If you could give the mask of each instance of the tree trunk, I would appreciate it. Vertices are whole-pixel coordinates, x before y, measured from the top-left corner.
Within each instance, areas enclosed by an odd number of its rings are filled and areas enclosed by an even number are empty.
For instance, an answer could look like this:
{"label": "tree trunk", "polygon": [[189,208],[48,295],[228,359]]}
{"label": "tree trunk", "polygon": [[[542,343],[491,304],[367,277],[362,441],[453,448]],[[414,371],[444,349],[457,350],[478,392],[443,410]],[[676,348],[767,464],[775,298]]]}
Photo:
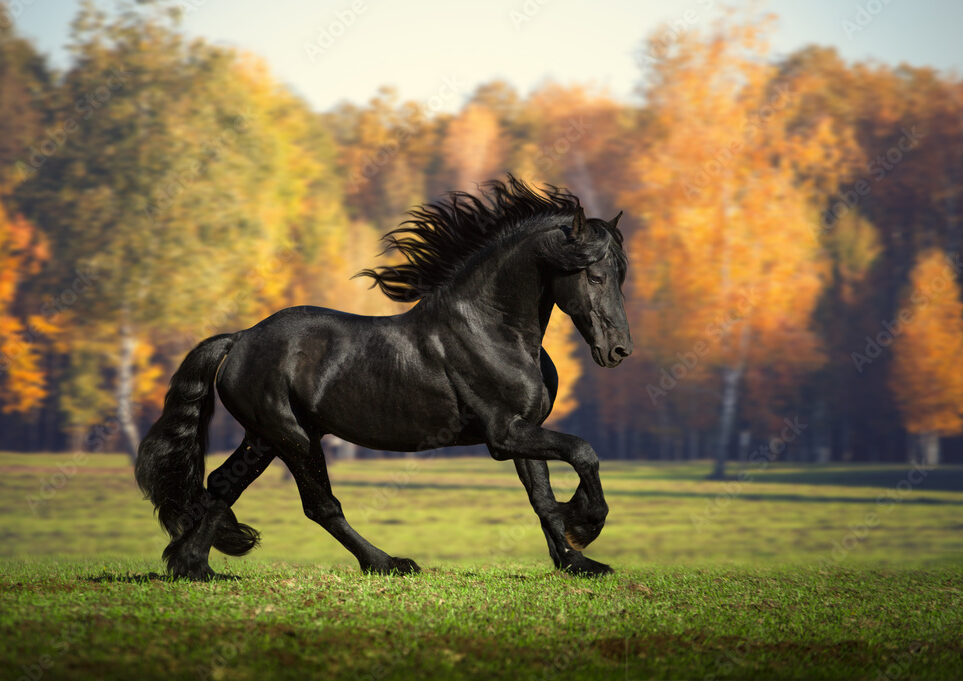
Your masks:
{"label": "tree trunk", "polygon": [[347,441],[332,435],[329,441],[329,446],[325,448],[325,452],[331,451],[335,460],[356,460],[358,447],[353,443]]}
{"label": "tree trunk", "polygon": [[935,466],[940,463],[941,453],[941,440],[939,435],[934,432],[926,432],[918,435],[917,454],[919,463],[926,466]]}
{"label": "tree trunk", "polygon": [[740,363],[737,367],[724,368],[723,373],[722,407],[720,416],[719,437],[717,445],[714,469],[710,475],[710,479],[724,479],[730,441],[732,434],[738,400],[738,388],[744,366]]}
{"label": "tree trunk", "polygon": [[686,451],[685,458],[688,460],[693,460],[699,457],[699,431],[691,427],[686,433]]}
{"label": "tree trunk", "polygon": [[749,429],[744,429],[740,431],[738,441],[738,456],[739,460],[743,465],[749,461],[749,454],[752,441],[752,431]]}
{"label": "tree trunk", "polygon": [[117,386],[117,417],[125,450],[133,464],[136,460],[137,450],[140,440],[137,426],[134,417],[133,399],[134,381],[134,354],[136,341],[129,322],[125,320],[121,325],[120,334],[120,349],[118,365]]}
{"label": "tree trunk", "polygon": [[620,460],[627,459],[627,433],[624,420],[620,420],[620,422],[615,425],[617,434],[616,445],[616,458]]}

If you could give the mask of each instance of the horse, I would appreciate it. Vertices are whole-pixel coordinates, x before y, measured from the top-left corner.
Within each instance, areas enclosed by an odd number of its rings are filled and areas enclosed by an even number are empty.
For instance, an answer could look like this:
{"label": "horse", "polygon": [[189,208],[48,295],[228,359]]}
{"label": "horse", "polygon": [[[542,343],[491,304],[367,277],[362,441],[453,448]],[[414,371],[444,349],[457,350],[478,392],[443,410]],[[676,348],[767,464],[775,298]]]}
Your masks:
{"label": "horse", "polygon": [[[589,577],[613,572],[609,566],[586,557],[582,551],[601,533],[608,511],[599,476],[599,458],[590,444],[579,437],[542,427],[555,402],[559,374],[541,342],[555,306],[570,317],[598,365],[613,368],[633,351],[622,291],[627,265],[618,215],[610,220],[587,218],[576,195],[552,185],[537,188],[510,175],[479,186],[477,194],[456,191],[408,212],[409,219],[385,235],[386,249],[401,252],[403,263],[360,271],[394,301],[416,303],[394,316],[362,316],[320,307],[300,306],[281,310],[249,329],[210,337],[193,348],[173,375],[161,414],[139,445],[134,477],[171,539],[163,554],[170,576],[201,580],[215,577],[208,561],[211,547],[229,555],[244,555],[259,543],[259,532],[237,520],[230,507],[276,456],[287,466],[297,485],[305,515],[325,529],[356,557],[363,572],[408,574],[421,570],[412,559],[392,556],[370,543],[350,526],[330,485],[321,441],[326,433],[371,449],[411,452],[484,443],[495,461],[511,460],[540,522],[556,569]],[[216,394],[245,431],[241,445],[204,481],[207,432]],[[561,460],[572,466],[580,480],[569,502],[555,500],[546,461]]]}

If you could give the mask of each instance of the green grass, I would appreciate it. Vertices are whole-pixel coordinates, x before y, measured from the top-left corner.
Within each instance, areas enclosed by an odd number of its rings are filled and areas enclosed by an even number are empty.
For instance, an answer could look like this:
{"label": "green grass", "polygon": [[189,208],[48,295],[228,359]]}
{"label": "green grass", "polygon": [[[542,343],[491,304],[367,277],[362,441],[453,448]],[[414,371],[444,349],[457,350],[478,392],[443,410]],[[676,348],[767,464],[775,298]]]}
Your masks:
{"label": "green grass", "polygon": [[[200,585],[159,578],[165,539],[133,483],[127,461],[118,456],[0,455],[0,663],[4,678],[145,678],[254,679],[269,678],[425,679],[857,678],[866,679],[957,678],[963,675],[963,467],[945,467],[919,474],[898,466],[777,466],[747,471],[742,482],[706,482],[707,464],[602,464],[602,475],[611,511],[606,529],[586,553],[617,568],[614,578],[575,579],[552,571],[543,537],[511,465],[483,459],[405,459],[340,463],[330,468],[335,490],[355,527],[384,550],[417,559],[425,572],[409,577],[362,576],[350,555],[302,514],[295,487],[272,466],[235,506],[239,518],[263,531],[263,547],[243,559],[212,555],[212,566],[225,578]],[[552,468],[560,497],[571,493],[576,479],[561,468]]]}

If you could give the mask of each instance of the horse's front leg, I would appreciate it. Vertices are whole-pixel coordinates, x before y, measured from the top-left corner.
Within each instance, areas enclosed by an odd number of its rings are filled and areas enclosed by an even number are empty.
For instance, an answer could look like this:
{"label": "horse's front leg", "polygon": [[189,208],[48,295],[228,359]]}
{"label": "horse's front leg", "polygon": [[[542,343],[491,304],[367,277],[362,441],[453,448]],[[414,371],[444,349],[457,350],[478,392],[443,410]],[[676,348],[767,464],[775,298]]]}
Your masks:
{"label": "horse's front leg", "polygon": [[[594,537],[590,535],[591,530],[585,517],[578,512],[585,500],[584,489],[580,487],[570,502],[558,502],[551,486],[547,462],[542,460],[514,459],[517,473],[525,488],[534,511],[539,519],[548,544],[550,554],[557,567],[562,568],[561,559],[567,547],[581,552]],[[582,542],[577,541],[576,536],[582,536]]]}
{"label": "horse's front leg", "polygon": [[[560,569],[582,574],[605,574],[612,572],[611,567],[584,557],[578,549],[587,545],[599,535],[608,511],[598,474],[598,457],[590,445],[580,438],[539,427],[516,416],[503,426],[491,426],[487,427],[490,452],[495,460],[516,459],[516,467],[542,524],[553,560]],[[563,460],[573,466],[580,478],[579,489],[568,504],[559,504],[555,499],[548,479],[547,460]]]}

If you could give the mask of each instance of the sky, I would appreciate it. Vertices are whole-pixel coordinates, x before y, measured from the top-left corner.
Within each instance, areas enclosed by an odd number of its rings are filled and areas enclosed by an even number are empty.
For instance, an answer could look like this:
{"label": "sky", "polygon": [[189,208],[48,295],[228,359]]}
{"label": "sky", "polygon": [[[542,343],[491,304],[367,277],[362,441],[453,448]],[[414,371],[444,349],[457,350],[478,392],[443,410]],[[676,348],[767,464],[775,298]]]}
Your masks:
{"label": "sky", "polygon": [[[725,5],[746,5],[718,0],[600,0],[395,0],[178,0],[185,11],[183,26],[190,34],[264,56],[275,75],[321,111],[344,99],[362,105],[383,85],[395,85],[403,98],[428,102],[431,108],[441,111],[457,109],[478,84],[500,77],[525,94],[549,79],[566,84],[591,84],[621,100],[633,101],[642,75],[639,64],[642,41],[662,23],[693,29],[707,28]],[[771,44],[776,57],[812,43],[835,46],[846,59],[931,66],[963,74],[963,51],[958,32],[963,23],[963,0],[772,0],[751,5],[780,16]],[[7,0],[20,34],[30,37],[59,69],[69,66],[69,56],[64,47],[80,0]],[[99,0],[100,7],[114,8],[113,0]]]}

